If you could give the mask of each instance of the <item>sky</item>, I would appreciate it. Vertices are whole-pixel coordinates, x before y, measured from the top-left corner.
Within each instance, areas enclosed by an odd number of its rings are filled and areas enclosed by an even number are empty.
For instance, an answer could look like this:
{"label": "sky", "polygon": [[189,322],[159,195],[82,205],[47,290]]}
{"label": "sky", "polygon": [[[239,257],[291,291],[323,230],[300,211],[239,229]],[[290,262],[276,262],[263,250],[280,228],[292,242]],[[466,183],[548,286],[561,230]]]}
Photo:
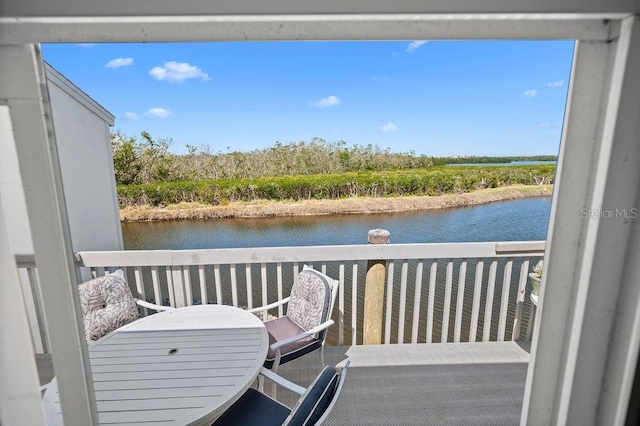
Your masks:
{"label": "sky", "polygon": [[574,41],[404,41],[260,42],[48,44],[42,46],[44,59],[115,116],[114,129],[138,138],[141,131],[148,131],[152,137],[170,139],[172,153],[183,154],[187,145],[198,147],[208,146],[211,152],[248,151],[270,147],[278,141],[282,143],[309,141],[315,137],[332,142],[343,140],[349,145],[374,145],[396,152],[410,152],[437,156],[456,155],[537,155],[558,153],[574,45]]}

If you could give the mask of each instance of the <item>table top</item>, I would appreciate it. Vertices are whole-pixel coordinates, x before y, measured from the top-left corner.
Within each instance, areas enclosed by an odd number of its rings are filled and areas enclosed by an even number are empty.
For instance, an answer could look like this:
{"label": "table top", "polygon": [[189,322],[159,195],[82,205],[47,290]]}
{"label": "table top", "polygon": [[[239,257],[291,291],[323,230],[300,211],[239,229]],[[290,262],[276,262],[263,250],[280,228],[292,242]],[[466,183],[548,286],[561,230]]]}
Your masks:
{"label": "table top", "polygon": [[[151,424],[174,425],[209,424],[218,417],[242,395],[255,379],[265,360],[268,348],[268,335],[262,322],[254,315],[237,308],[221,305],[197,305],[164,312],[142,318],[111,333],[88,347],[100,423],[121,425],[144,422]],[[63,424],[55,378],[44,396],[48,424]]]}

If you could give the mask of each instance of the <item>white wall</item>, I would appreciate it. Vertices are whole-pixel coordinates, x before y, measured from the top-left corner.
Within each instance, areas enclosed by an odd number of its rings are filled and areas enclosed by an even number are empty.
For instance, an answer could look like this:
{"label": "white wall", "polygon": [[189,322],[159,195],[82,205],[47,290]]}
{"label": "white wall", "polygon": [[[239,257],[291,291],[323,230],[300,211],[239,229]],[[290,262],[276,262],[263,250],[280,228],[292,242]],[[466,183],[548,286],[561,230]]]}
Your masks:
{"label": "white wall", "polygon": [[[113,116],[62,76],[50,67],[46,66],[48,87],[59,158],[61,166],[65,200],[69,219],[73,251],[90,250],[122,250],[123,246],[113,168],[109,126],[113,124]],[[33,246],[22,185],[8,110],[2,109],[0,116],[0,206],[4,210],[10,237],[10,243],[14,254],[33,254]]]}
{"label": "white wall", "polygon": [[62,89],[56,79],[48,79],[48,85],[54,126],[63,181],[65,200],[69,221],[73,251],[90,250],[123,250],[121,227],[119,216],[112,160],[109,126],[104,120]]}

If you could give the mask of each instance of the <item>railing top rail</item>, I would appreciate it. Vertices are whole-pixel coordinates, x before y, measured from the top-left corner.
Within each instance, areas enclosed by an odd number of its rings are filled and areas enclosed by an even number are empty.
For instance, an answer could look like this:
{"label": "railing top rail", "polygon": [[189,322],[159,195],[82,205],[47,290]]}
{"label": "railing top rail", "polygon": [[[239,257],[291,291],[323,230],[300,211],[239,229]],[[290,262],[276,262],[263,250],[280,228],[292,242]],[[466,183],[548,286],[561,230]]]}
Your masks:
{"label": "railing top rail", "polygon": [[384,260],[399,259],[484,258],[540,256],[544,254],[545,241],[520,241],[516,242],[429,243],[411,244],[312,246],[213,249],[195,250],[91,251],[77,252],[76,257],[81,266],[90,267],[117,266],[156,266],[258,263],[363,260],[377,259]]}

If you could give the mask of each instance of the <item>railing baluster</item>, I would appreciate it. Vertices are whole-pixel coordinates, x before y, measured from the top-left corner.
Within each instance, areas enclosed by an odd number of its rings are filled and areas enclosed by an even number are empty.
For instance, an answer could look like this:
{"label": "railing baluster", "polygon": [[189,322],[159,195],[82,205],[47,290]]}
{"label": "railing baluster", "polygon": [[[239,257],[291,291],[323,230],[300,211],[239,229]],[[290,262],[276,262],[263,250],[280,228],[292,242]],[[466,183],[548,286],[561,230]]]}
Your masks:
{"label": "railing baluster", "polygon": [[199,265],[198,268],[200,286],[201,300],[201,304],[209,304],[206,280],[205,266],[203,265]]}
{"label": "railing baluster", "polygon": [[357,345],[357,285],[358,265],[355,261],[352,267],[352,313],[351,317],[352,325],[352,345]]}
{"label": "railing baluster", "polygon": [[170,302],[170,306],[175,307],[176,307],[176,302],[174,292],[174,288],[172,274],[172,269],[170,266],[166,266],[165,270],[166,274],[167,282],[168,293]]}
{"label": "railing baluster", "polygon": [[340,262],[339,267],[339,282],[340,280],[339,288],[338,301],[339,305],[338,316],[339,333],[338,342],[339,346],[344,344],[345,313],[344,310],[344,295],[345,291],[344,287],[345,277],[345,266],[344,262]]}
{"label": "railing baluster", "polygon": [[467,260],[465,260],[460,264],[459,275],[458,288],[456,309],[454,329],[454,343],[459,343],[460,342],[462,327],[463,308],[466,277]]}
{"label": "railing baluster", "polygon": [[394,261],[389,261],[387,271],[387,278],[386,301],[385,326],[385,344],[390,344],[391,326],[391,321],[393,293],[394,271]]}
{"label": "railing baluster", "polygon": [[252,264],[249,263],[245,264],[245,276],[247,296],[247,306],[248,310],[253,308],[252,287],[252,270],[251,265]]}
{"label": "railing baluster", "polygon": [[398,333],[397,331],[398,338],[397,342],[400,344],[404,343],[405,314],[406,308],[406,302],[408,267],[408,261],[404,260],[402,264],[401,273],[401,282],[399,306],[398,321]]}
{"label": "railing baluster", "polygon": [[411,343],[416,345],[418,338],[419,325],[421,294],[422,280],[423,268],[424,260],[420,260],[417,265],[416,270],[416,278],[414,295],[413,312],[412,330]]}
{"label": "railing baluster", "polygon": [[428,295],[427,323],[426,338],[426,343],[432,343],[433,339],[433,324],[435,297],[435,292],[437,273],[437,261],[432,261],[430,271],[430,275]]}
{"label": "railing baluster", "polygon": [[183,275],[184,291],[186,302],[186,306],[191,306],[193,303],[192,285],[191,281],[190,268],[189,266],[183,266],[182,269]]}
{"label": "railing baluster", "polygon": [[[142,300],[146,301],[145,291],[143,278],[142,274],[142,270],[140,266],[136,266],[134,269],[134,275],[136,284],[136,288],[138,295],[136,296]],[[142,307],[143,316],[147,316],[148,314],[147,308]]]}
{"label": "railing baluster", "polygon": [[34,304],[36,320],[37,322],[42,348],[42,353],[49,353],[48,333],[47,332],[42,309],[43,309],[41,294],[38,290],[39,286],[37,282],[38,278],[35,267],[27,267],[27,274]]}
{"label": "railing baluster", "polygon": [[497,268],[497,262],[493,261],[490,266],[489,273],[489,277],[487,293],[486,297],[485,310],[484,320],[483,325],[483,342],[487,342],[490,341],[490,336],[492,317],[493,301],[495,289],[496,272]]}
{"label": "railing baluster", "polygon": [[449,320],[451,306],[451,300],[453,273],[453,262],[449,259],[446,270],[445,296],[443,310],[441,342],[445,344],[448,340],[448,336]]}
{"label": "railing baluster", "polygon": [[[282,268],[282,264],[281,262],[277,262],[277,288],[278,300],[282,300],[283,298],[283,283]],[[278,316],[281,317],[283,316],[283,305],[278,306]]]}
{"label": "railing baluster", "polygon": [[521,329],[521,325],[522,319],[523,309],[526,293],[526,286],[528,275],[529,265],[529,261],[527,260],[522,263],[520,270],[518,292],[516,302],[516,308],[514,316],[514,322],[512,332],[512,340],[519,340]]}
{"label": "railing baluster", "polygon": [[326,275],[327,270],[327,266],[326,262],[322,262],[321,265],[321,272]]}
{"label": "railing baluster", "polygon": [[294,282],[297,277],[299,273],[300,269],[299,264],[298,262],[293,262],[293,268]]}
{"label": "railing baluster", "polygon": [[512,261],[510,258],[505,265],[504,270],[500,313],[498,330],[497,341],[501,342],[505,340],[506,334],[506,324],[508,311],[509,297],[510,287],[512,272]]}
{"label": "railing baluster", "polygon": [[182,268],[183,267],[177,266],[170,267],[171,273],[173,292],[174,293],[175,307],[181,307],[186,306],[186,298],[184,280],[184,276]]}
{"label": "railing baluster", "polygon": [[237,276],[236,265],[234,264],[230,264],[230,279],[231,283],[232,301],[232,305],[235,307],[239,306],[238,305],[237,281]]}
{"label": "railing baluster", "polygon": [[526,341],[530,341],[532,337],[534,323],[535,321],[536,310],[536,306],[532,303],[530,303],[529,308],[528,323],[526,331]]}
{"label": "railing baluster", "polygon": [[162,295],[160,286],[159,277],[158,267],[156,266],[151,267],[151,272],[152,282],[154,293],[154,299],[155,297],[154,303],[161,306],[163,305]]}
{"label": "railing baluster", "polygon": [[[261,274],[262,296],[262,306],[264,306],[268,304],[267,284],[267,268],[266,263],[262,263],[261,266]],[[263,320],[267,321],[268,317],[268,314],[266,310],[264,310],[263,313]]]}
{"label": "railing baluster", "polygon": [[[223,304],[222,293],[221,284],[221,280],[220,265],[215,263],[214,268],[214,277],[216,292],[216,301],[219,305]],[[248,297],[250,297],[249,294]]]}
{"label": "railing baluster", "polygon": [[479,311],[481,296],[484,265],[484,261],[478,261],[476,268],[474,291],[471,321],[469,342],[474,342],[476,341],[479,316]]}

